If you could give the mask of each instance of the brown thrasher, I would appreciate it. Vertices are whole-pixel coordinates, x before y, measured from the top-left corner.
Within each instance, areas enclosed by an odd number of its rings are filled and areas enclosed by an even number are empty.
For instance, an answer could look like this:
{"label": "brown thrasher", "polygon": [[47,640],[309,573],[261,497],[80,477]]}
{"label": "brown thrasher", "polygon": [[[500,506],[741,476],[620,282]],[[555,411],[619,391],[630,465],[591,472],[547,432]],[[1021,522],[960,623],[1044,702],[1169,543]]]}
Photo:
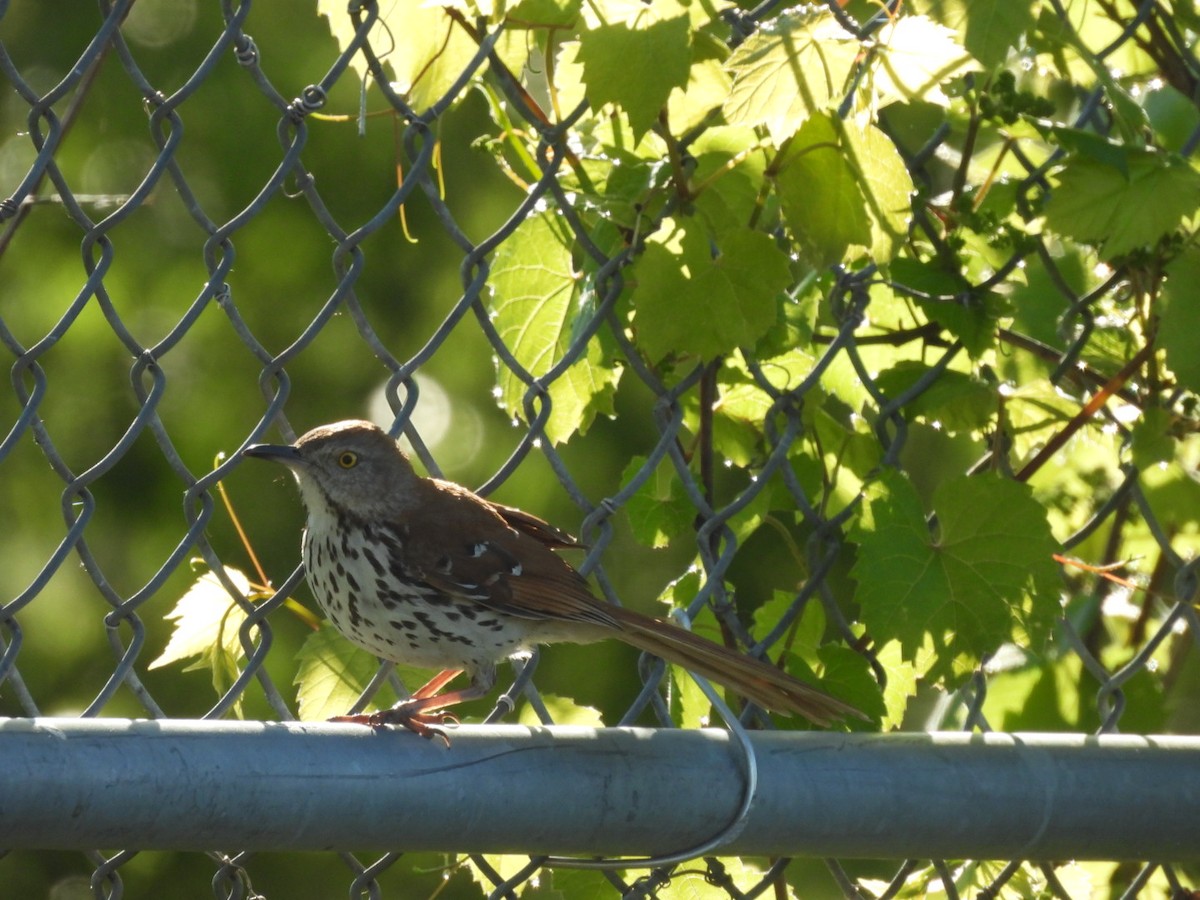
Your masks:
{"label": "brown thrasher", "polygon": [[[758,659],[732,651],[672,624],[596,599],[583,577],[553,551],[580,546],[574,538],[531,514],[487,500],[452,482],[418,476],[394,440],[371,422],[351,420],[312,429],[292,445],[254,445],[245,454],[282,463],[294,473],[308,514],[302,549],[310,587],[326,615],[349,640],[380,658],[443,671],[391,710],[364,716],[343,717],[373,725],[399,723],[424,736],[441,734],[439,710],[485,695],[494,685],[496,663],[543,643],[562,641],[585,643],[612,637],[718,682],[771,711],[799,714],[822,726],[848,715],[863,717],[858,710]],[[439,693],[460,671],[471,677],[467,688]]]}

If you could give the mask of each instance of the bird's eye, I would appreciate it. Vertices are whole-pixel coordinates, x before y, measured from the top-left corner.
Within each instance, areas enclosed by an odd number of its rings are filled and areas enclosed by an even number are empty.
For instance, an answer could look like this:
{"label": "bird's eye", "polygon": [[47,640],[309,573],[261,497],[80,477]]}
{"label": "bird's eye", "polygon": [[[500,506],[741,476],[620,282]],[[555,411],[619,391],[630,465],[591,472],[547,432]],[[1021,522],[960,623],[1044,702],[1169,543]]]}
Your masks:
{"label": "bird's eye", "polygon": [[351,451],[343,451],[337,458],[338,465],[344,469],[349,469],[354,467],[358,461],[358,455]]}

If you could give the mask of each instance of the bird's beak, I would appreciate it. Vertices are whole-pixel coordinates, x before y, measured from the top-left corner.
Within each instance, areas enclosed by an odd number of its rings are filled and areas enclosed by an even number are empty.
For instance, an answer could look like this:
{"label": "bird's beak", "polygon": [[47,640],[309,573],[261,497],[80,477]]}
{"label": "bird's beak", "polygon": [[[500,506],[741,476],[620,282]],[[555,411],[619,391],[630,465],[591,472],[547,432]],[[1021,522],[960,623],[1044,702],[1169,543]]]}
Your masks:
{"label": "bird's beak", "polygon": [[242,451],[242,455],[275,461],[291,467],[302,462],[299,452],[295,447],[290,445],[256,444],[248,447]]}

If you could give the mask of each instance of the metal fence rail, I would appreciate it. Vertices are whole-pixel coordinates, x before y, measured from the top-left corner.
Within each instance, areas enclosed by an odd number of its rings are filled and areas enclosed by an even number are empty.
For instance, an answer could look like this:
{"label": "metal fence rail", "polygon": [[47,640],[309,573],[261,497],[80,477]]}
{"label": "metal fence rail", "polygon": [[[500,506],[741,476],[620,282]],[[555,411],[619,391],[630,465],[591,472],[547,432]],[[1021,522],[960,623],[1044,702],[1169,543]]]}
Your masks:
{"label": "metal fence rail", "polygon": [[[1188,896],[1197,886],[1197,739],[1134,736],[1163,728],[1197,734],[1196,712],[1162,699],[1197,677],[1196,493],[1162,481],[1162,441],[1191,439],[1195,396],[1181,385],[1143,409],[1129,382],[1154,362],[1151,342],[1127,360],[1118,309],[1148,272],[1131,263],[1093,274],[1071,268],[1050,232],[996,244],[961,293],[871,265],[827,267],[821,300],[832,319],[811,329],[812,370],[781,388],[769,361],[742,352],[766,447],[751,483],[720,497],[712,458],[694,465],[684,444],[716,400],[716,365],[681,362],[669,379],[631,343],[621,297],[649,236],[688,204],[680,197],[611,212],[611,229],[636,221],[616,253],[584,222],[573,155],[586,101],[550,124],[504,63],[504,33],[454,7],[454,25],[474,41],[441,93],[418,107],[380,62],[406,37],[377,24],[386,11],[366,1],[328,12],[341,45],[311,10],[257,0],[119,1],[67,12],[0,0],[0,338],[12,388],[0,400],[0,714],[0,842],[0,879],[21,890],[83,896],[287,896],[301,884],[363,896],[518,896],[551,882],[562,895],[669,896],[672,882],[715,897],[788,896],[791,891],[888,898],[928,891],[1080,897],[1103,887],[1049,859],[1111,860],[1114,893]],[[890,466],[912,461],[941,428],[915,429],[912,414],[953,389],[966,338],[923,327],[873,332],[871,319],[902,320],[874,291],[922,304],[1022,289],[1030,278],[1062,299],[1057,321],[1001,330],[998,355],[1024,353],[1046,365],[1054,391],[1030,402],[1075,424],[1097,417],[1122,440],[1080,452],[1063,553],[1088,545],[1095,566],[1077,579],[1047,656],[1070,664],[1026,673],[1085,724],[1076,735],[996,734],[1010,712],[1027,732],[1061,723],[1022,720],[1002,699],[1027,661],[1018,647],[995,648],[959,690],[928,695],[904,723],[933,733],[840,734],[673,731],[680,699],[663,700],[661,666],[639,672],[644,688],[606,725],[660,724],[662,732],[462,727],[450,747],[343,726],[299,724],[291,683],[300,636],[284,600],[303,591],[292,532],[263,548],[278,589],[256,594],[224,566],[249,568],[219,490],[228,485],[254,534],[300,519],[299,509],[247,503],[271,476],[247,474],[237,451],[280,430],[371,412],[402,433],[430,472],[468,467],[488,440],[507,443],[507,458],[478,475],[480,493],[519,486],[539,508],[567,498],[590,550],[581,567],[616,602],[661,586],[619,523],[665,471],[695,537],[668,576],[685,579],[697,559],[706,585],[685,598],[689,620],[715,619],[731,642],[765,651],[784,646],[806,610],[820,606],[847,653],[885,682],[889,667],[839,610],[861,495],[826,480],[811,492],[787,454],[820,425],[806,419],[827,375],[860,383],[872,427],[854,438]],[[1200,141],[1193,12],[1161,1],[1078,3],[1011,3],[1019,16],[1040,15],[1080,42],[1087,16],[1108,16],[1104,42],[1086,48],[1097,75],[1060,127],[1125,140],[1120,62],[1134,48],[1153,57],[1180,104],[1176,154],[1191,160]],[[574,271],[588,271],[590,294],[554,365],[534,373],[487,305],[499,257],[545,209],[572,235]],[[764,500],[768,483],[803,519],[802,582],[755,641],[724,582],[736,568],[738,514]],[[550,392],[596,344],[624,365],[620,413],[645,460],[601,486],[586,449],[631,440],[600,422],[568,444],[554,441]],[[171,635],[164,618],[195,580],[194,559],[237,601],[237,638],[207,677],[152,664]],[[492,853],[668,856],[700,844],[704,862],[620,868],[573,883],[543,856],[498,860]],[[947,123],[903,160],[924,201],[948,186],[956,147]],[[534,176],[515,193],[469,147],[535,134]],[[824,3],[867,58],[902,5]],[[1013,141],[1015,204],[1040,203],[1058,157],[1034,158]],[[714,15],[732,47],[791,13],[771,1]],[[912,381],[880,379],[870,348],[919,341],[925,369]],[[497,423],[491,389],[469,384],[457,361],[493,357],[519,434]],[[530,665],[507,690],[549,726],[562,708]],[[910,233],[950,259],[956,253],[935,203],[915,203]],[[1100,578],[1107,565],[1151,559],[1145,604]],[[963,449],[963,470],[998,467],[1006,446]],[[263,850],[329,850],[281,867]],[[478,138],[488,114],[509,123],[501,137]],[[444,875],[420,851],[458,852]],[[361,701],[397,685],[384,668]],[[1114,397],[1142,414],[1136,425],[1105,404]],[[718,847],[702,844],[741,802]],[[357,129],[321,116],[359,110]],[[926,2],[918,10],[953,19],[945,4]],[[481,395],[443,405],[439,392]],[[717,856],[770,857],[727,866]],[[629,813],[593,822],[585,810]],[[992,868],[947,859],[1002,859]],[[374,76],[368,95],[352,65]],[[350,851],[387,849],[367,863]],[[1178,464],[1195,471],[1191,443]]]}
{"label": "metal fence rail", "polygon": [[[9,770],[24,776],[0,779],[6,801],[0,836],[6,846],[32,848],[133,845],[150,849],[188,849],[230,842],[252,850],[310,850],[400,846],[412,851],[577,855],[584,866],[596,853],[612,856],[667,853],[702,843],[738,815],[741,781],[739,752],[725,731],[462,726],[450,747],[334,724],[16,720],[0,725]],[[1196,859],[1200,816],[1200,740],[1184,737],[977,734],[953,733],[886,735],[775,732],[754,734],[758,787],[750,813],[720,849],[723,855],[875,858]],[[113,779],[121,770],[139,773],[136,781]]]}

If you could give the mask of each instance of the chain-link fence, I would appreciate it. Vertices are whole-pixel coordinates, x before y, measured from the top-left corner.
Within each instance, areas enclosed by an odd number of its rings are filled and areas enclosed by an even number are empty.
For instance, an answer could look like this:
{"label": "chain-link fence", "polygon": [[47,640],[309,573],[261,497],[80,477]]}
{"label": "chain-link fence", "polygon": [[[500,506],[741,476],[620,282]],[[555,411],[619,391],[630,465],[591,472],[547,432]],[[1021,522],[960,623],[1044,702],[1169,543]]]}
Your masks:
{"label": "chain-link fence", "polygon": [[[277,474],[237,455],[248,444],[336,419],[367,416],[403,435],[420,465],[577,530],[590,549],[577,562],[609,600],[650,610],[660,594],[717,641],[791,660],[891,730],[1196,733],[1195,456],[1191,232],[1200,206],[1191,159],[1200,136],[1194,9],[1164,2],[831,3],[807,9],[661,4],[329,4],[323,11],[281,3],[102,1],[97,10],[0,1],[3,139],[0,149],[0,335],[12,363],[0,464],[4,504],[0,708],[9,717],[320,719],[347,695],[379,704],[417,683],[350,651],[287,600],[306,596],[296,565],[301,508]],[[576,873],[536,857],[414,854],[401,845],[385,855],[15,850],[0,863],[5,896],[326,896],[607,896],[1190,896],[1188,860],[1101,864],[719,858]],[[711,702],[687,679],[621,648],[550,651],[519,671],[488,719],[670,727],[706,723]],[[933,515],[923,537],[904,516],[908,499]],[[921,598],[949,596],[950,625]],[[773,724],[750,709],[733,729]],[[1039,555],[1051,528],[1060,557]],[[1023,486],[1000,501],[990,485]]]}

